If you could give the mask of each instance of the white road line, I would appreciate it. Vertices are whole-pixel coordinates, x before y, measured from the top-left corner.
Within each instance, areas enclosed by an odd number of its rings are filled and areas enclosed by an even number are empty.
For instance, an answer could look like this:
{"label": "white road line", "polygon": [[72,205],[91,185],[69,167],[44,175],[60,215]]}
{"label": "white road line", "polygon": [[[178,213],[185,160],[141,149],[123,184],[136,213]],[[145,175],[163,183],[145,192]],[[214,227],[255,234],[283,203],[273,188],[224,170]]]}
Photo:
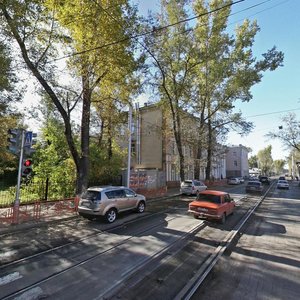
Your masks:
{"label": "white road line", "polygon": [[13,273],[0,278],[0,286],[3,285],[7,284],[18,279],[22,278],[23,277],[19,272],[15,272]]}

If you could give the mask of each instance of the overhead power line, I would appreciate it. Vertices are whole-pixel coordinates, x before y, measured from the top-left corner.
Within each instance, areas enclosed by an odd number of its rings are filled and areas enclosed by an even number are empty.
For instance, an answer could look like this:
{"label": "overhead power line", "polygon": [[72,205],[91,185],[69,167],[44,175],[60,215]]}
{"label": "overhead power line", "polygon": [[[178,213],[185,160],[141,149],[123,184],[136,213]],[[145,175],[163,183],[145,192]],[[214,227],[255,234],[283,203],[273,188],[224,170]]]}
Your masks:
{"label": "overhead power line", "polygon": [[[54,60],[54,61],[58,61],[67,58],[75,56],[89,52],[102,49],[103,48],[115,45],[126,41],[144,36],[151,34],[156,33],[163,30],[177,25],[183,23],[191,21],[199,18],[213,13],[221,10],[234,5],[246,1],[244,0],[239,0],[215,9],[195,16],[185,19],[179,21],[174,23],[159,27],[156,28],[139,34],[129,36],[122,39],[99,46],[81,51],[74,53],[55,59]],[[269,0],[264,1],[267,2],[271,0]]]}
{"label": "overhead power line", "polygon": [[260,114],[248,116],[245,116],[245,118],[249,118],[263,116],[270,115],[274,114],[283,113],[294,111],[296,111],[300,110],[300,108],[295,108],[297,109],[285,110],[279,111],[267,113]]}

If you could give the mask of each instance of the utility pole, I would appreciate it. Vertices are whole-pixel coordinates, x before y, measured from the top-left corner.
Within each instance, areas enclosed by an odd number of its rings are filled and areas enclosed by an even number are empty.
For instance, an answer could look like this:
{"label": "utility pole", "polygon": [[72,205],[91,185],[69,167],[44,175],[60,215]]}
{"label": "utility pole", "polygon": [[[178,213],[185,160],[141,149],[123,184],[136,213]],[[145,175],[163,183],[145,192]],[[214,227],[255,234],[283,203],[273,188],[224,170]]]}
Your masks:
{"label": "utility pole", "polygon": [[128,153],[127,170],[127,187],[131,186],[130,185],[130,174],[131,156],[131,135],[132,117],[132,109],[130,105],[129,104],[128,121],[128,134],[129,132],[128,141]]}
{"label": "utility pole", "polygon": [[20,191],[21,179],[22,167],[24,147],[25,135],[25,130],[21,129],[21,146],[19,160],[19,164],[17,182],[16,195],[14,203],[13,214],[13,222],[14,224],[18,224],[19,220],[19,214],[20,196]]}
{"label": "utility pole", "polygon": [[13,224],[18,224],[19,220],[20,193],[21,181],[21,176],[27,177],[31,175],[32,169],[32,159],[29,158],[24,161],[24,157],[29,156],[36,150],[30,147],[37,142],[32,139],[38,135],[30,131],[26,131],[26,130],[22,128],[17,129],[9,129],[8,132],[9,137],[8,140],[9,144],[7,147],[8,151],[15,155],[19,158],[18,172],[17,179],[16,193],[14,202],[13,213]]}

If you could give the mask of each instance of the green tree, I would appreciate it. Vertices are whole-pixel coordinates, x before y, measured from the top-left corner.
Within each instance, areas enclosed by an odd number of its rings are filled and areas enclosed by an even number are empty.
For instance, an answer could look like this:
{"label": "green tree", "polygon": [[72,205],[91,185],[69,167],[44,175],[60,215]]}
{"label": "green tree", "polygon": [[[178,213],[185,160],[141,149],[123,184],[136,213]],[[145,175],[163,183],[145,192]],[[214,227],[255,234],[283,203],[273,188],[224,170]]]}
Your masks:
{"label": "green tree", "polygon": [[178,151],[179,159],[179,170],[181,182],[185,177],[185,159],[183,151],[183,135],[182,119],[184,116],[184,108],[188,95],[186,94],[188,82],[188,77],[189,69],[192,68],[191,61],[191,46],[186,24],[178,22],[187,18],[187,11],[184,9],[189,1],[183,0],[177,1],[173,0],[169,1],[161,0],[161,13],[156,16],[157,21],[152,24],[154,29],[166,26],[167,25],[177,23],[175,26],[168,27],[151,36],[147,36],[145,42],[147,46],[147,51],[153,60],[153,67],[149,71],[153,71],[153,86],[158,88],[159,94],[162,104],[166,107],[166,111],[169,112],[171,127]]}
{"label": "green tree", "polygon": [[274,172],[277,174],[282,174],[284,171],[284,167],[286,163],[286,161],[282,159],[278,159],[280,160],[274,160],[273,163]]}
{"label": "green tree", "polygon": [[34,163],[33,167],[34,175],[34,187],[41,198],[44,198],[45,194],[45,190],[49,187],[47,198],[58,198],[69,197],[74,194],[75,190],[74,189],[76,178],[76,167],[73,160],[71,158],[68,145],[64,135],[64,125],[60,118],[58,118],[52,102],[46,97],[44,97],[40,106],[44,117],[43,125],[40,130],[39,141],[36,147],[36,152],[34,155]]}
{"label": "green tree", "polygon": [[269,132],[266,136],[271,139],[277,139],[281,141],[283,145],[286,149],[295,150],[299,152],[300,152],[300,122],[297,118],[295,113],[290,113],[281,118],[281,122],[279,122],[278,130],[273,132]]}
{"label": "green tree", "polygon": [[3,137],[0,141],[0,175],[4,179],[10,178],[7,171],[12,171],[12,182],[16,183],[16,174],[18,166],[18,161],[16,157],[8,152],[6,148],[8,146],[7,139],[8,135],[7,133],[8,129],[23,127],[22,124],[22,116],[20,113],[16,112],[13,106],[20,98],[20,94],[16,86],[17,80],[12,65],[13,63],[8,46],[4,44],[0,40],[0,63],[1,67],[0,78],[0,135]]}
{"label": "green tree", "polygon": [[[206,151],[207,155],[206,179],[209,179],[211,170],[211,161],[216,141],[228,133],[230,129],[235,130],[243,134],[248,133],[252,128],[252,124],[243,120],[241,112],[234,113],[234,103],[238,100],[245,102],[250,101],[252,97],[251,92],[251,87],[260,82],[264,71],[273,70],[282,65],[283,57],[282,52],[278,52],[274,47],[263,55],[263,59],[257,60],[252,53],[252,49],[255,37],[259,29],[256,21],[252,22],[246,20],[240,25],[236,27],[235,35],[228,34],[227,25],[233,2],[228,0],[218,1],[209,1],[199,0],[194,2],[194,11],[195,15],[204,15],[198,19],[194,31],[194,43],[198,50],[195,54],[195,61],[203,61],[195,67],[194,81],[196,88],[195,93],[197,101],[194,105],[194,111],[200,115],[200,119],[199,144],[198,155],[202,153],[200,148],[203,143],[207,145]],[[202,159],[198,156],[198,161]]]}
{"label": "green tree", "polygon": [[258,151],[257,155],[258,165],[261,170],[262,175],[266,175],[266,176],[270,175],[271,172],[273,168],[272,150],[272,146],[270,145],[265,148],[259,151]]}
{"label": "green tree", "polygon": [[250,157],[248,161],[249,167],[252,168],[258,168],[258,159],[256,155],[254,155]]}
{"label": "green tree", "polygon": [[[228,35],[227,24],[233,2],[228,0],[218,1],[211,1],[197,0],[190,6],[190,1],[169,1],[161,0],[161,12],[153,26],[157,29],[157,33],[147,40],[148,51],[153,59],[153,79],[160,92],[160,97],[170,112],[173,132],[179,154],[180,178],[184,179],[185,158],[182,150],[184,141],[183,111],[186,110],[195,116],[199,118],[198,135],[193,144],[198,146],[196,162],[200,163],[206,154],[206,179],[210,178],[212,158],[217,142],[223,139],[230,129],[234,129],[243,134],[248,133],[252,128],[252,124],[244,120],[240,112],[234,114],[234,104],[237,100],[250,101],[252,97],[251,92],[251,87],[260,82],[264,71],[273,70],[282,65],[283,57],[282,52],[278,52],[275,47],[263,54],[261,61],[255,58],[252,51],[255,36],[259,29],[256,22],[245,20],[243,24],[238,26],[234,35]],[[194,25],[181,21],[186,19],[190,9],[198,16]],[[199,172],[199,164],[195,170],[196,177]]]}
{"label": "green tree", "polygon": [[[54,104],[64,125],[64,134],[72,157],[76,167],[76,192],[79,193],[87,187],[89,168],[89,141],[91,105],[92,101],[99,101],[99,93],[108,94],[113,98],[124,98],[130,94],[131,78],[135,67],[129,34],[127,22],[134,24],[135,11],[131,9],[127,1],[80,1],[62,1],[64,2],[34,0],[25,2],[17,0],[2,0],[0,4],[2,27],[2,33],[8,37],[7,41],[17,43],[21,52],[22,57],[27,67]],[[67,84],[65,78],[62,79],[55,60],[62,51],[58,50],[62,45],[66,55],[66,59],[69,72],[74,79],[73,85]],[[72,127],[72,116],[81,102],[80,139]],[[115,49],[98,46],[106,44],[113,44]],[[105,13],[108,4],[110,8],[110,16]],[[115,41],[124,39],[124,43],[115,43]],[[122,85],[127,87],[125,94]]]}

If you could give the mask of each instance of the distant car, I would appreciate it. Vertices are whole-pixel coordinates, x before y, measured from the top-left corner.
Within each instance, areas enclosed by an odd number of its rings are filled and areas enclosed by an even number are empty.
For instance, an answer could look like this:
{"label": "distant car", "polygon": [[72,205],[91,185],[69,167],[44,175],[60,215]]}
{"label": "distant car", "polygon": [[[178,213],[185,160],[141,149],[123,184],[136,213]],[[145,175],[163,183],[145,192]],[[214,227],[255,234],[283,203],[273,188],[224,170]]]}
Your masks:
{"label": "distant car", "polygon": [[263,189],[263,186],[261,182],[259,181],[253,180],[255,181],[248,181],[248,182],[245,189],[246,193],[262,193]]}
{"label": "distant car", "polygon": [[236,185],[240,184],[240,180],[239,179],[235,177],[232,177],[227,179],[227,183],[231,185]]}
{"label": "distant car", "polygon": [[259,180],[262,184],[265,184],[269,185],[270,183],[270,181],[268,177],[266,176],[261,176]]}
{"label": "distant car", "polygon": [[254,176],[249,179],[251,181],[259,181],[259,178]]}
{"label": "distant car", "polygon": [[245,181],[243,177],[238,177],[238,181],[239,179],[240,183],[244,183],[244,181]]}
{"label": "distant car", "polygon": [[278,180],[286,180],[285,176],[280,176]]}
{"label": "distant car", "polygon": [[289,189],[289,184],[287,180],[278,180],[277,185],[277,189]]}
{"label": "distant car", "polygon": [[192,214],[195,218],[204,217],[202,218],[217,220],[224,224],[227,216],[233,213],[235,207],[235,203],[234,201],[227,192],[218,191],[214,190],[207,190],[200,192],[197,196],[196,200],[190,203],[189,206],[188,212]]}
{"label": "distant car", "polygon": [[86,192],[82,194],[82,195],[79,201],[78,211],[79,215],[83,217],[91,220],[95,218],[103,215],[108,223],[112,223],[116,220],[118,213],[125,211],[131,210],[135,210],[140,213],[144,212],[146,204],[146,200],[145,196],[136,193],[131,189],[126,187],[120,186],[107,186],[103,187],[92,187],[88,188]]}
{"label": "distant car", "polygon": [[207,189],[207,187],[202,181],[196,180],[185,180],[181,183],[180,192],[181,194],[190,195],[195,195],[200,192]]}

